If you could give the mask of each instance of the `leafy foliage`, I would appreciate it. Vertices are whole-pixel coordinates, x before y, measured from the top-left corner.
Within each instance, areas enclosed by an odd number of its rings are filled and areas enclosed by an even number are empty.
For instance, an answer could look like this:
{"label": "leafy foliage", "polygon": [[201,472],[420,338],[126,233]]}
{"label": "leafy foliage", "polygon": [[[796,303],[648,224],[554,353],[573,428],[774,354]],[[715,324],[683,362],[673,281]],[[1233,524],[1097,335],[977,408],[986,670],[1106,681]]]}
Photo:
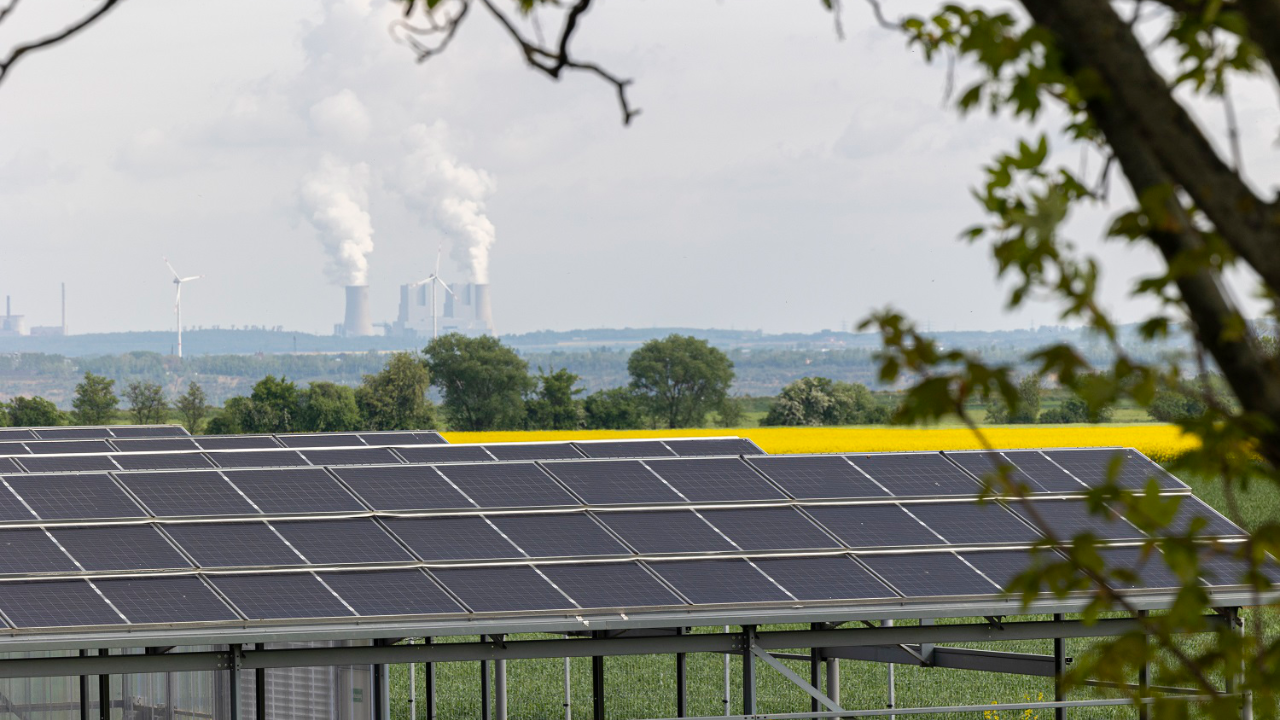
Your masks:
{"label": "leafy foliage", "polygon": [[165,421],[169,405],[162,387],[156,383],[138,382],[128,384],[123,397],[129,402],[129,410],[135,423],[140,425],[161,424]]}
{"label": "leafy foliage", "polygon": [[548,375],[539,370],[540,374],[537,379],[538,389],[535,396],[527,402],[527,424],[530,429],[555,430],[568,430],[581,428],[585,420],[585,413],[582,402],[576,398],[584,391],[576,387],[580,377],[563,368]]}
{"label": "leafy foliage", "polygon": [[810,377],[797,380],[786,386],[775,400],[762,423],[763,425],[808,426],[866,424],[884,422],[888,414],[864,385],[836,381],[821,377]]}
{"label": "leafy foliage", "polygon": [[600,430],[616,430],[640,428],[648,425],[644,409],[644,400],[630,386],[597,391],[586,397],[583,402],[584,416],[584,424],[587,429]]}
{"label": "leafy foliage", "polygon": [[86,371],[82,382],[75,387],[75,397],[72,402],[76,423],[83,425],[97,425],[108,424],[113,421],[119,401],[114,392],[114,381]]}
{"label": "leafy foliage", "polygon": [[204,419],[209,415],[211,409],[206,395],[201,386],[193,381],[189,383],[186,391],[175,398],[172,405],[183,420],[183,426],[192,434],[199,434]]}
{"label": "leafy foliage", "polygon": [[706,341],[690,336],[671,335],[666,338],[647,342],[633,353],[628,361],[628,370],[631,377],[631,388],[641,395],[650,412],[660,423],[669,428],[702,426],[707,414],[724,403],[734,377],[733,364],[723,352],[710,346]]}
{"label": "leafy foliage", "polygon": [[299,424],[298,429],[309,432],[337,432],[362,430],[364,426],[360,410],[357,406],[356,391],[352,388],[328,382],[313,382],[300,396],[298,415]]}
{"label": "leafy foliage", "polygon": [[54,403],[46,399],[36,396],[30,397],[18,396],[11,399],[3,408],[10,426],[29,427],[57,426],[67,424],[67,415],[59,410]]}
{"label": "leafy foliage", "polygon": [[436,427],[435,408],[426,395],[432,380],[422,357],[414,353],[393,353],[378,373],[364,376],[362,384],[355,392],[355,401],[358,406],[364,430],[398,430],[431,429]]}
{"label": "leafy foliage", "polygon": [[497,339],[489,336],[473,337],[453,333],[434,339],[425,349],[426,362],[433,383],[443,394],[443,408],[450,428],[467,431],[517,429],[523,426],[525,413],[525,395],[533,389],[535,382],[529,377],[527,363]]}

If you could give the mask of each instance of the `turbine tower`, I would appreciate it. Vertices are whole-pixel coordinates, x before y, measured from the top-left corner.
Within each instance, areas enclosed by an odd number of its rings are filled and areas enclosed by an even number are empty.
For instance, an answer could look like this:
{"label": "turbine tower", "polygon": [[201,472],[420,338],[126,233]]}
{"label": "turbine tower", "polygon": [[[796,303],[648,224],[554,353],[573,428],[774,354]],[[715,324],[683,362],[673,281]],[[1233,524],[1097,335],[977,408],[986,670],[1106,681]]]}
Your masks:
{"label": "turbine tower", "polygon": [[425,284],[430,286],[429,290],[431,295],[431,309],[433,329],[433,339],[438,338],[438,317],[436,313],[436,284],[438,284],[452,295],[456,295],[439,276],[440,248],[438,249],[435,272],[425,279],[411,284],[410,287],[417,287]]}
{"label": "turbine tower", "polygon": [[201,278],[203,276],[197,276],[181,277],[166,258],[164,258],[166,265],[173,275],[173,282],[175,286],[175,308],[177,328],[177,356],[180,360],[183,356],[182,347],[181,291],[183,283],[193,281]]}

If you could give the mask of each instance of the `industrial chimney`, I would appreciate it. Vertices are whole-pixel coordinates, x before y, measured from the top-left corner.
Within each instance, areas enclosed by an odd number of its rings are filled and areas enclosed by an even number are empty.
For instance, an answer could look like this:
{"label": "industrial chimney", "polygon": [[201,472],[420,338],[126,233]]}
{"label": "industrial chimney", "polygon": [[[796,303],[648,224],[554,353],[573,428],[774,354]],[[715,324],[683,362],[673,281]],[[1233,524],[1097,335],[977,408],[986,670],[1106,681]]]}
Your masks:
{"label": "industrial chimney", "polygon": [[346,286],[346,312],[343,327],[343,334],[347,337],[358,337],[371,336],[373,332],[367,285]]}
{"label": "industrial chimney", "polygon": [[484,330],[488,334],[495,334],[491,308],[490,293],[490,287],[488,283],[474,285],[474,316],[476,321]]}

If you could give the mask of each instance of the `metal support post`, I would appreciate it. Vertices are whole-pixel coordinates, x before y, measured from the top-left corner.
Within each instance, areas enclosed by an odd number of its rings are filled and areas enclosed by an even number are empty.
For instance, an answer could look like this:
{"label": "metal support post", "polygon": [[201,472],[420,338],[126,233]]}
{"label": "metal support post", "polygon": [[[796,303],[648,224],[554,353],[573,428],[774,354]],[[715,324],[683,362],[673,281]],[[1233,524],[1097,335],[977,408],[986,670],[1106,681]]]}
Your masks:
{"label": "metal support post", "polygon": [[[255,720],[266,720],[267,716],[266,703],[266,668],[259,668],[255,670]],[[257,643],[254,648],[259,651],[265,650],[265,643]]]}
{"label": "metal support post", "polygon": [[[374,664],[372,668],[373,694],[373,717],[377,720],[389,720],[390,716],[389,679],[389,666],[385,664]],[[380,646],[393,645],[393,643],[382,640],[374,640],[374,645]]]}
{"label": "metal support post", "polygon": [[[815,647],[810,649],[810,675],[809,680],[810,684],[816,688],[820,688],[820,680],[821,654],[820,649]],[[819,712],[819,704],[817,698],[810,698],[810,712]],[[810,623],[810,630],[818,630],[823,628],[822,624],[818,623]]]}
{"label": "metal support post", "polygon": [[[682,718],[687,716],[687,657],[685,653],[676,653],[676,716]],[[677,628],[677,635],[687,635],[687,628]]]}
{"label": "metal support post", "polygon": [[[1253,712],[1252,693],[1243,690],[1246,669],[1243,658],[1239,675],[1234,683],[1236,691],[1243,693],[1240,702],[1242,720],[1253,720]],[[1230,619],[1234,624],[1233,630],[1240,635],[1243,641],[1245,638],[1245,628],[1244,621],[1240,614],[1240,608],[1233,608],[1230,612]]]}
{"label": "metal support post", "polygon": [[[603,656],[592,656],[591,660],[593,713],[593,720],[605,720],[605,699],[604,695],[605,689],[604,662]],[[604,637],[601,632],[592,632],[593,637]]]}
{"label": "metal support post", "polygon": [[[572,720],[572,697],[571,674],[571,659],[568,657],[564,657],[564,705],[565,720]],[[569,636],[565,636],[566,641]]]}
{"label": "metal support post", "polygon": [[[724,715],[729,717],[732,713],[731,704],[731,687],[730,683],[731,667],[731,663],[730,654],[726,653],[723,658],[723,701]],[[730,631],[730,626],[727,625],[722,628],[727,635]]]}
{"label": "metal support post", "polygon": [[[495,720],[507,720],[507,688],[506,659],[497,659],[494,664],[494,670]],[[501,642],[504,636],[496,636],[496,641]]]}
{"label": "metal support post", "polygon": [[[1053,640],[1054,667],[1055,671],[1054,690],[1054,702],[1061,702],[1065,700],[1065,693],[1063,680],[1066,670],[1066,645],[1065,638],[1059,637]],[[1067,720],[1067,707],[1059,706],[1054,709],[1055,720]],[[1058,624],[1064,621],[1064,614],[1055,614],[1052,619]]]}
{"label": "metal support post", "polygon": [[[99,709],[99,716],[100,720],[110,720],[111,706],[110,675],[98,675],[99,697],[98,701]],[[109,649],[103,648],[98,651],[99,657],[105,657],[110,655]]]}
{"label": "metal support post", "polygon": [[[1150,695],[1148,674],[1149,668],[1146,658],[1150,648],[1150,644],[1147,636],[1143,634],[1142,645],[1143,660],[1138,670],[1138,689],[1140,701]],[[1140,702],[1138,708],[1138,720],[1150,720],[1150,705],[1145,702]],[[1149,613],[1145,610],[1138,613],[1140,618],[1146,618]]]}
{"label": "metal support post", "polygon": [[840,679],[840,662],[839,658],[828,658],[825,660],[826,670],[826,695],[837,704],[841,704]]}
{"label": "metal support post", "polygon": [[228,647],[231,657],[231,666],[229,670],[229,709],[228,716],[230,720],[240,720],[242,715],[241,710],[241,674],[242,646],[235,644]]}
{"label": "metal support post", "polygon": [[[435,663],[424,663],[424,677],[426,697],[426,709],[427,720],[436,720],[437,713],[436,700]],[[432,637],[424,637],[424,644],[429,645],[433,643]]]}
{"label": "metal support post", "polygon": [[756,715],[756,679],[755,656],[750,650],[755,644],[756,627],[751,625],[742,626],[743,632],[743,642],[744,652],[742,658],[742,714],[747,715]]}
{"label": "metal support post", "polygon": [[[79,678],[80,708],[80,720],[89,720],[90,716],[89,701],[90,701],[88,676],[82,675]],[[86,657],[90,654],[88,650],[79,650],[79,657]]]}
{"label": "metal support post", "polygon": [[[891,663],[886,664],[887,672],[887,703],[886,708],[891,710],[895,708],[896,700],[895,665]],[[891,619],[887,619],[882,622],[882,627],[892,627],[895,622]],[[890,720],[894,720],[895,715],[889,715]]]}
{"label": "metal support post", "polygon": [[[408,700],[408,716],[409,720],[416,720],[417,715],[416,706],[416,665],[409,662],[408,667],[409,695]],[[407,639],[407,644],[414,644],[413,638]]]}
{"label": "metal support post", "polygon": [[489,665],[488,661],[481,661],[480,664],[481,681],[480,685],[481,699],[481,720],[490,720],[491,716],[491,701],[490,682]]}

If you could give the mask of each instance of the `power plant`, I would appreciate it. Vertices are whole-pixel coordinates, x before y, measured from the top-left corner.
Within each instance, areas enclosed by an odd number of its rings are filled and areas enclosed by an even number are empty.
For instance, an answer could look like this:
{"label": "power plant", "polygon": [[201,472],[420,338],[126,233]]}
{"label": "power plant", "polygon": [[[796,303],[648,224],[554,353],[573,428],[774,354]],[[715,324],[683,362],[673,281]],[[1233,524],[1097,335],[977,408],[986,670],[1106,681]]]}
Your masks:
{"label": "power plant", "polygon": [[56,326],[27,326],[25,316],[13,314],[11,297],[6,295],[5,310],[4,316],[0,316],[0,337],[29,336],[63,336],[68,334],[66,310],[66,287],[64,282],[61,287],[61,324]]}
{"label": "power plant", "polygon": [[[411,336],[430,338],[436,334],[459,333],[470,335],[495,335],[491,303],[490,285],[486,283],[455,283],[447,285],[438,291],[430,278],[425,281],[400,286],[400,303],[396,321],[386,326],[388,333],[395,336]],[[443,311],[433,318],[434,305],[431,296],[433,291],[443,292]]]}
{"label": "power plant", "polygon": [[346,295],[346,305],[344,322],[335,328],[335,333],[347,337],[367,337],[373,335],[373,327],[372,316],[369,301],[369,287],[365,285],[351,285],[345,287]]}

